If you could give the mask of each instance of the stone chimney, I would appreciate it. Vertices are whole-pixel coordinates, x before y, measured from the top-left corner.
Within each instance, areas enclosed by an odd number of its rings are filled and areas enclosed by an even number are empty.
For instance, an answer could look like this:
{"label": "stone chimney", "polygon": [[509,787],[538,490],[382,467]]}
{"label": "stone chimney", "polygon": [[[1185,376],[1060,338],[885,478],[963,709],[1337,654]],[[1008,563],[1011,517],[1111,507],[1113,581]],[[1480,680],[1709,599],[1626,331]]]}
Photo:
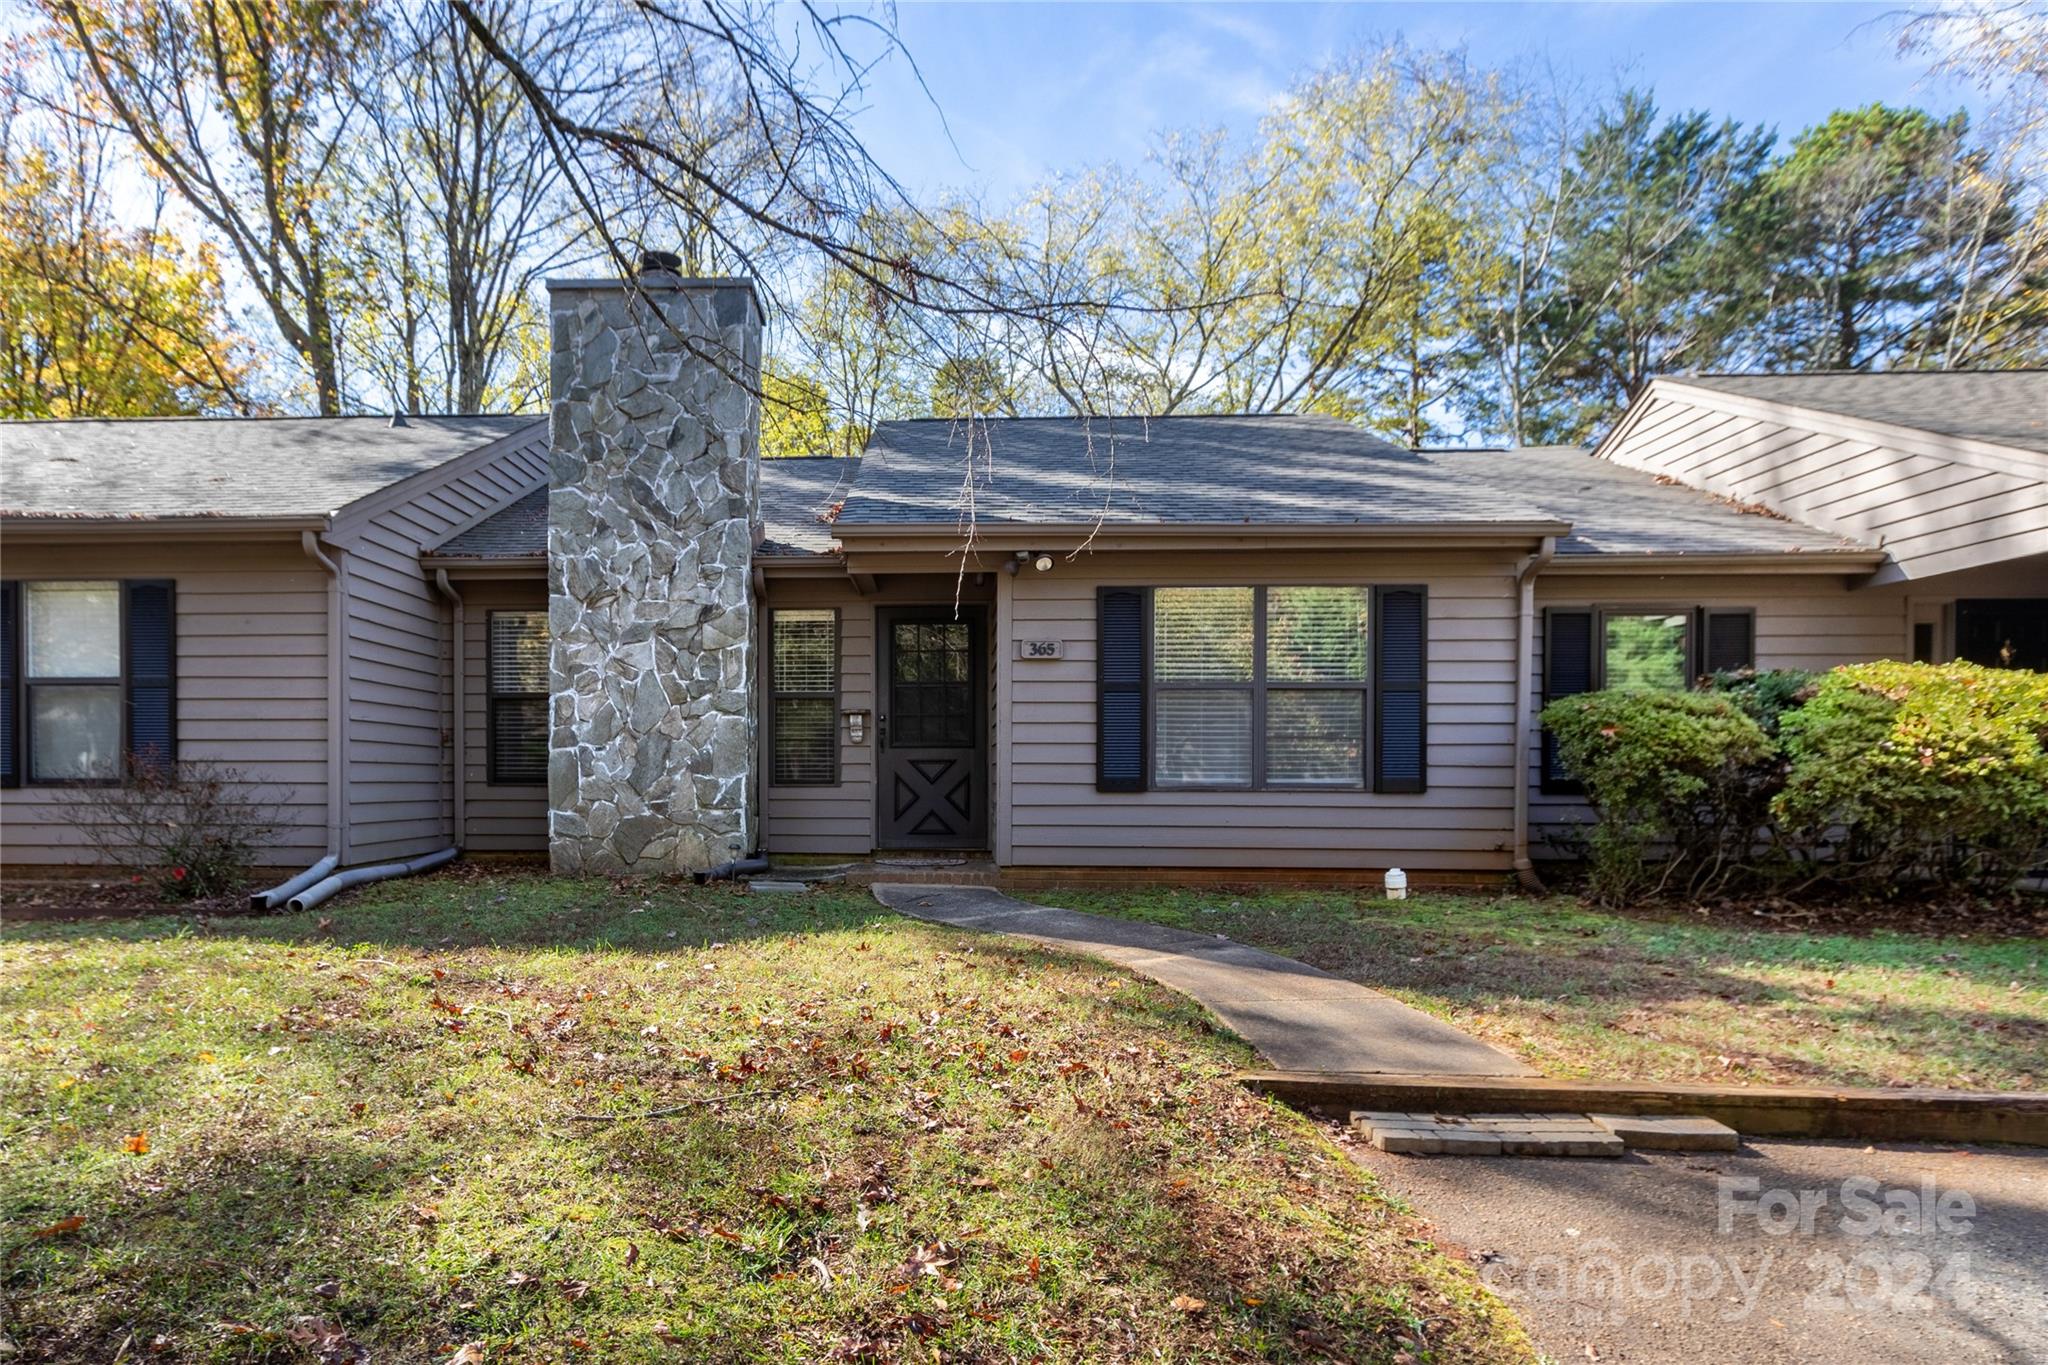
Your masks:
{"label": "stone chimney", "polygon": [[758,386],[762,321],[756,294],[747,280],[677,278],[674,258],[649,253],[636,280],[551,280],[551,408],[548,558],[551,646],[549,838],[552,865],[559,872],[672,874],[701,869],[749,853],[756,844],[754,649],[751,555],[757,512]]}

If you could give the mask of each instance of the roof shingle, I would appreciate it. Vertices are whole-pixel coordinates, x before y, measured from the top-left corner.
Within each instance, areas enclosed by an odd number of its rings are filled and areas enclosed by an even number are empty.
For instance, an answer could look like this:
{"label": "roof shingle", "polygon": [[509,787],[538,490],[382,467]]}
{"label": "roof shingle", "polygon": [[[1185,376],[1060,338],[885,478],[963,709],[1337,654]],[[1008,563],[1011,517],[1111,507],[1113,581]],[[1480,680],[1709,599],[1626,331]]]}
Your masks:
{"label": "roof shingle", "polygon": [[1575,447],[1544,447],[1502,451],[1433,451],[1429,458],[1440,466],[1517,493],[1573,529],[1557,541],[1559,554],[1738,554],[1839,551],[1867,548],[1837,535],[1761,511],[1741,508],[1731,501],[1658,476],[1600,459]]}
{"label": "roof shingle", "polygon": [[84,419],[0,423],[0,515],[138,520],[256,517],[320,518],[378,490],[529,427],[544,433],[544,422],[531,416],[410,416],[397,428],[387,417],[103,420]]}
{"label": "roof shingle", "polygon": [[1962,438],[1978,440],[2048,454],[2048,370],[2008,371],[1892,371],[1873,373],[1672,376],[1668,382]]}
{"label": "roof shingle", "polygon": [[1517,496],[1464,477],[1334,418],[1290,415],[1094,419],[1030,418],[959,422],[937,419],[880,423],[868,444],[860,479],[839,518],[839,525],[957,525],[971,515],[976,524],[1414,526],[1545,522],[1548,518]]}

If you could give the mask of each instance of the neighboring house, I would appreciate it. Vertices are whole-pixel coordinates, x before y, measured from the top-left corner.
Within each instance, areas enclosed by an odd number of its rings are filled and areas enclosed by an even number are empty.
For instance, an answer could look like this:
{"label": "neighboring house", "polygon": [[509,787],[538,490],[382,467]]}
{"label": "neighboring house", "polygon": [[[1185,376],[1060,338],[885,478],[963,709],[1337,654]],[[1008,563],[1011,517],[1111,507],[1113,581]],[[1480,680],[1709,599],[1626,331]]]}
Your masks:
{"label": "neighboring house", "polygon": [[561,870],[678,872],[744,854],[856,856],[887,849],[977,849],[1017,872],[1187,875],[1272,868],[1349,878],[1388,867],[1483,877],[1509,872],[1586,811],[1542,745],[1534,717],[1544,700],[1611,683],[1680,687],[1705,670],[1921,656],[2048,668],[2048,374],[1718,377],[1655,381],[1597,451],[1408,452],[1329,418],[1259,417],[884,422],[860,459],[758,460],[759,309],[746,283],[650,277],[553,284],[552,417],[29,423],[0,426],[0,573],[4,573],[0,860],[11,866],[79,861],[76,784],[127,749],[227,762],[284,791],[291,823],[272,860],[368,862],[456,844],[474,852],[548,852]]}

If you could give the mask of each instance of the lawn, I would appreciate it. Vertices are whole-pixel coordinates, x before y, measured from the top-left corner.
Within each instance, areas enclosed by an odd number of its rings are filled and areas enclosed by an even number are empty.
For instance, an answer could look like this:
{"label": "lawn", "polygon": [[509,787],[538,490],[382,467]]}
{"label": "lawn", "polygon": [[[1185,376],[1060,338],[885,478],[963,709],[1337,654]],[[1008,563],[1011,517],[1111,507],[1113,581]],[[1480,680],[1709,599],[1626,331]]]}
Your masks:
{"label": "lawn", "polygon": [[1818,932],[1719,918],[1601,912],[1567,899],[1428,895],[1392,903],[1381,897],[1308,892],[1242,896],[1173,889],[1062,891],[1040,897],[1057,904],[1215,932],[1300,959],[1387,992],[1522,1056],[1549,1077],[2031,1090],[2048,1080],[2048,938],[1948,937],[1897,932]]}
{"label": "lawn", "polygon": [[1523,1360],[1531,1353],[1517,1324],[1308,1121],[1239,1089],[1230,1074],[1253,1059],[1181,997],[1100,964],[892,917],[857,891],[774,897],[729,890],[467,874],[388,884],[294,917],[16,923],[0,933],[0,1349],[13,1360],[246,1361],[1236,1360]]}

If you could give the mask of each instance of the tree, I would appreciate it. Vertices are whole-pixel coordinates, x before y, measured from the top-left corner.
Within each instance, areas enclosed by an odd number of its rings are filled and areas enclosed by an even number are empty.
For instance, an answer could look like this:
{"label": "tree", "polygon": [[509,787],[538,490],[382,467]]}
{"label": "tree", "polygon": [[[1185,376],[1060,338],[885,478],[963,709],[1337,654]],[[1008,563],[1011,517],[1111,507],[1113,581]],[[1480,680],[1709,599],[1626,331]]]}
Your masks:
{"label": "tree", "polygon": [[1465,397],[1469,417],[1516,443],[1582,441],[1592,436],[1655,374],[1704,368],[1725,356],[1754,312],[1747,305],[1753,271],[1739,227],[1752,202],[1773,141],[1769,135],[1695,111],[1662,119],[1648,92],[1627,89],[1605,104],[1587,110],[1575,91],[1521,93],[1491,185],[1483,194],[1487,227],[1473,238],[1475,251],[1500,253],[1491,266],[1475,265],[1471,343],[1475,368],[1487,377]]}
{"label": "tree", "polygon": [[814,456],[838,453],[828,396],[823,386],[810,374],[791,369],[771,356],[764,361],[762,376],[760,452],[763,459]]}
{"label": "tree", "polygon": [[1900,364],[1953,363],[1966,357],[1953,344],[1961,329],[1943,322],[1977,306],[1969,297],[2013,239],[2021,186],[1990,173],[1985,157],[1967,144],[1968,118],[1961,112],[1939,120],[1923,111],[1875,105],[1838,113],[1800,135],[1767,177],[1779,240],[1767,352],[1770,363],[1783,367],[1862,370]]}
{"label": "tree", "polygon": [[[361,75],[350,59],[363,48],[363,22],[357,10],[311,0],[113,0],[87,5],[74,0],[35,0],[49,22],[42,39],[76,59],[78,116],[124,129],[147,168],[221,239],[310,377],[316,406],[323,415],[341,412],[343,400],[336,280],[350,268],[337,254],[331,216],[338,161],[352,129]],[[71,114],[65,92],[48,102],[51,110]]]}
{"label": "tree", "polygon": [[[504,397],[508,367],[516,365],[515,329],[535,323],[536,311],[527,302],[545,272],[574,251],[583,229],[571,219],[540,126],[506,70],[488,58],[470,30],[446,6],[387,5],[376,27],[378,88],[362,102],[362,119],[371,136],[343,165],[348,196],[375,207],[349,225],[354,257],[361,263],[350,297],[349,347],[398,407],[411,411],[479,412],[492,396]],[[516,5],[498,4],[492,14],[532,67],[568,81],[596,24],[587,10],[541,17]]]}
{"label": "tree", "polygon": [[1969,365],[2039,365],[2048,362],[2048,14],[2038,6],[2003,0],[1974,0],[1909,17],[1900,28],[1901,50],[1928,56],[1936,73],[1966,79],[1992,98],[1991,110],[1980,127],[1980,157],[1973,174],[2020,189],[2011,207],[2012,227],[1994,248],[1983,231],[1965,234],[1979,253],[1964,287],[1929,331],[1921,362],[1953,368]]}
{"label": "tree", "polygon": [[229,323],[219,265],[206,248],[188,249],[161,221],[162,201],[146,227],[121,228],[107,216],[102,143],[62,127],[50,141],[19,142],[11,119],[0,131],[0,414],[9,417],[116,417],[255,409],[250,350]]}
{"label": "tree", "polygon": [[1770,134],[1694,111],[1661,120],[1647,92],[1629,90],[1596,116],[1572,157],[1567,177],[1553,287],[1542,301],[1543,325],[1561,347],[1549,393],[1526,434],[1539,442],[1578,442],[1596,433],[1654,375],[1712,368],[1759,310],[1753,303],[1760,283],[1754,231],[1745,231],[1774,140]]}

